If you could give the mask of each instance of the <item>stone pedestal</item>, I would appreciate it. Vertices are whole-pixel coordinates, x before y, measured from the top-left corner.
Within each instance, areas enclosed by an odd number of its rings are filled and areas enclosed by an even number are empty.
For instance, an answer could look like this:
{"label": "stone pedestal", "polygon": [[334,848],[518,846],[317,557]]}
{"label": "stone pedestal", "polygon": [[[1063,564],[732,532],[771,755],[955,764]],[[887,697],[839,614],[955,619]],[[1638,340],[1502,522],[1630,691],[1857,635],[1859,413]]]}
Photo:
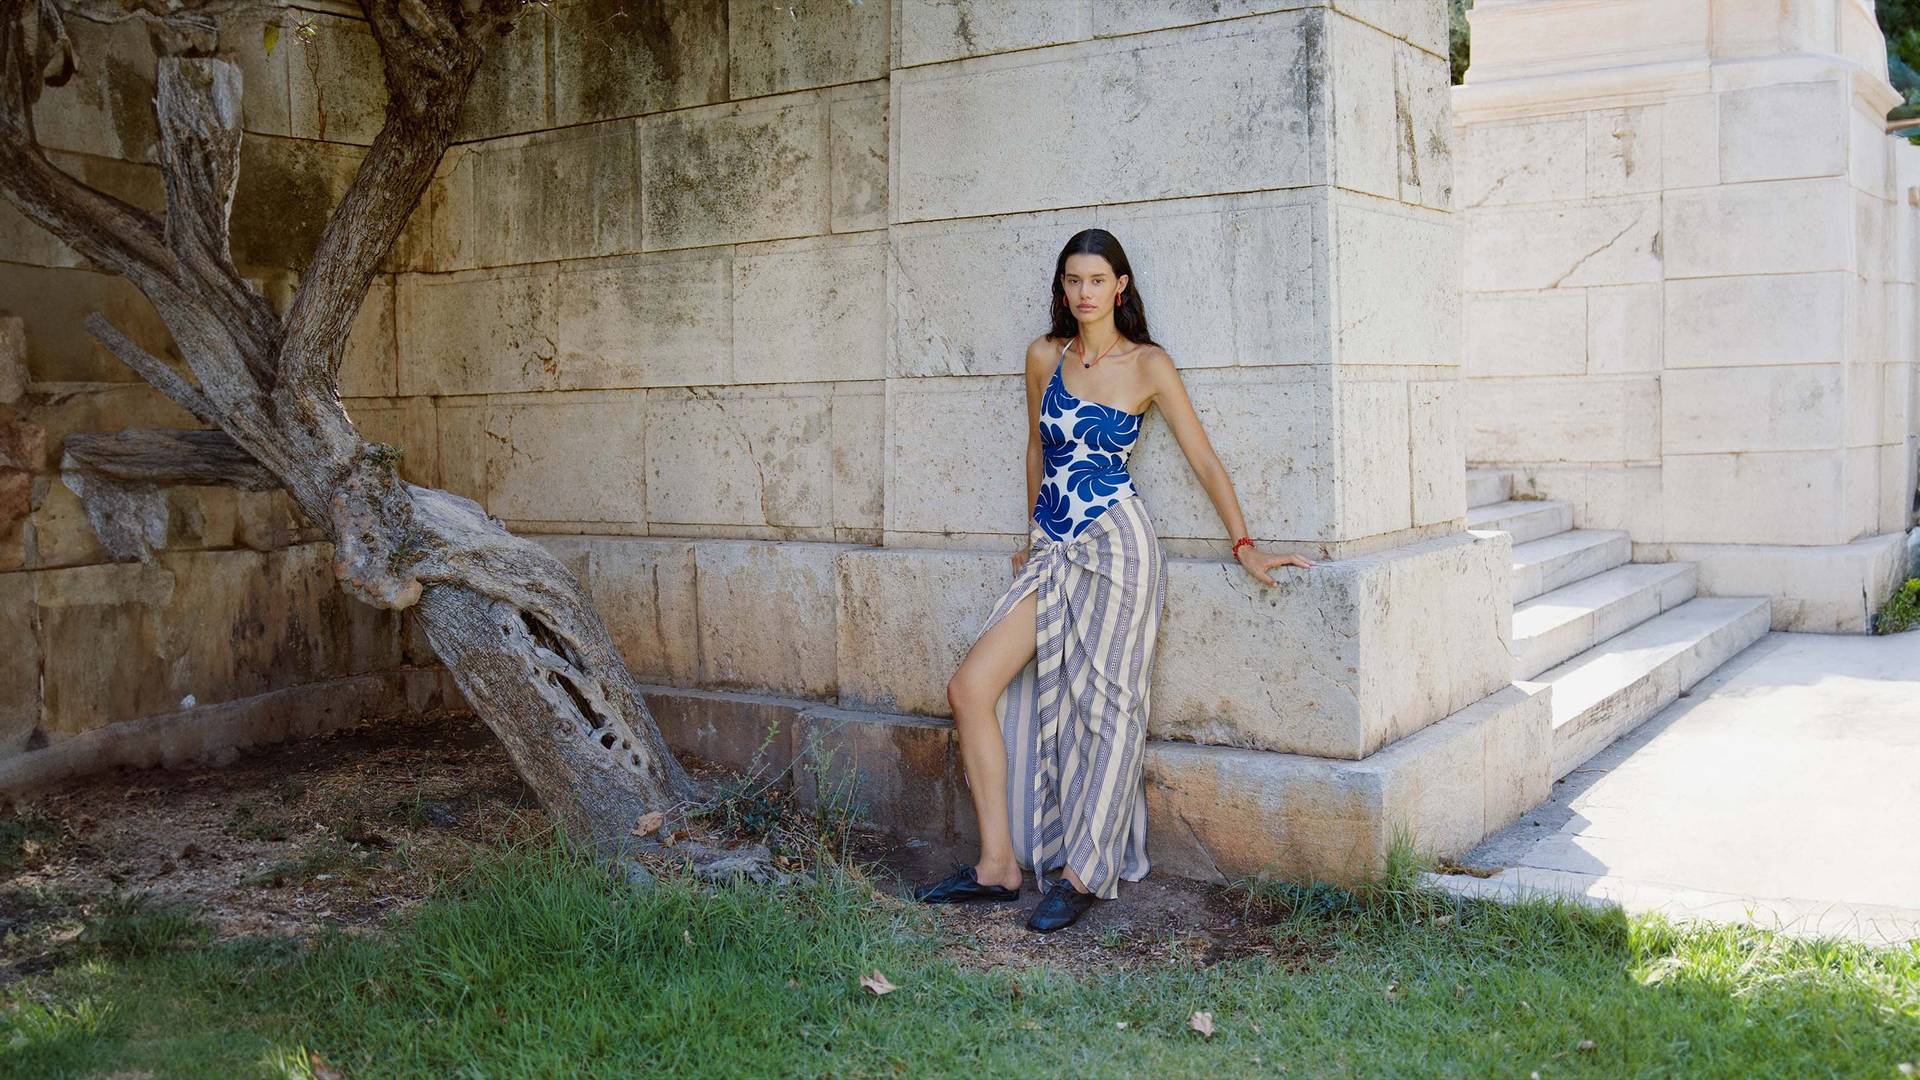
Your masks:
{"label": "stone pedestal", "polygon": [[1849,0],[1480,0],[1471,11],[1473,67],[1453,93],[1464,260],[1467,453],[1470,463],[1521,467],[1520,488],[1573,503],[1578,527],[1629,531],[1637,560],[1696,560],[1703,593],[1771,596],[1776,629],[1859,630],[1892,589],[1915,498],[1914,273],[1920,150],[1884,135],[1882,117],[1899,98],[1885,80],[1884,46],[1868,2]]}

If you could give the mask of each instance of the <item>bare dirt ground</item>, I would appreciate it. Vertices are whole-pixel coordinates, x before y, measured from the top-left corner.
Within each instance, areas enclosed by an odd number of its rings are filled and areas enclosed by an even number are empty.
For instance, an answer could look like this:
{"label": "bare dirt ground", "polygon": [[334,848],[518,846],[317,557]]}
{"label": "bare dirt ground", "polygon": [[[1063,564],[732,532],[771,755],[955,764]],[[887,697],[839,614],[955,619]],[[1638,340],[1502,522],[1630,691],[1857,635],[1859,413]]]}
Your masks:
{"label": "bare dirt ground", "polygon": [[[546,818],[489,731],[470,713],[395,720],[249,751],[225,766],[107,773],[23,797],[0,812],[0,983],[57,964],[90,909],[135,895],[191,903],[219,937],[308,934],[324,926],[362,932],[387,925],[460,873],[481,853],[543,836]],[[925,906],[905,898],[914,883],[944,877],[957,853],[863,827],[853,833],[849,852],[879,891],[924,913],[945,933],[945,952],[969,966],[1090,970],[1172,964],[1199,966],[1259,954],[1286,964],[1312,964],[1316,950],[1272,935],[1273,913],[1236,890],[1155,873],[1139,884],[1123,882],[1118,900],[1100,902],[1074,926],[1048,936],[1027,931],[1022,921],[1041,896],[1030,875],[1018,903]],[[720,780],[727,772],[696,760],[682,759],[698,777]],[[796,815],[777,792],[769,794],[777,814]]]}

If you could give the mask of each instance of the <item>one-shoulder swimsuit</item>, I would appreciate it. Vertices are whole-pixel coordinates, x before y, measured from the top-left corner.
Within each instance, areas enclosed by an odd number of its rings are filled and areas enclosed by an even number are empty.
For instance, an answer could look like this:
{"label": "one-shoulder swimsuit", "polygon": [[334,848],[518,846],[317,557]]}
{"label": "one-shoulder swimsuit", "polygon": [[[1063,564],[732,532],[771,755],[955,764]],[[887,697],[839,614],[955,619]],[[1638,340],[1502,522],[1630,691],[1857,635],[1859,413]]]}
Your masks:
{"label": "one-shoulder swimsuit", "polygon": [[1044,455],[1044,474],[1033,511],[1034,520],[1051,539],[1066,539],[1077,535],[1114,504],[1137,493],[1129,469],[1130,456],[1139,434],[1141,413],[1131,413],[1109,405],[1078,398],[1066,389],[1061,371],[1066,354],[1065,345],[1043,396],[1039,426]]}

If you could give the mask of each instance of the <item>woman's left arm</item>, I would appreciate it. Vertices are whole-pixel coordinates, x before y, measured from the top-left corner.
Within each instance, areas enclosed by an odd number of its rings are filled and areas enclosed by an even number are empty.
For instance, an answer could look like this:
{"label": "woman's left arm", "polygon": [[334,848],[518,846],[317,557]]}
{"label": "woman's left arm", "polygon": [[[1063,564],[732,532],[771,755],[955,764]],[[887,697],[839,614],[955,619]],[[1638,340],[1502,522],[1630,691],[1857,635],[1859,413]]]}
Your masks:
{"label": "woman's left arm", "polygon": [[[1211,500],[1228,531],[1229,541],[1247,535],[1243,514],[1227,471],[1215,452],[1192,405],[1176,366],[1164,350],[1152,349],[1144,359],[1151,385],[1161,412],[1194,473]],[[1236,560],[1254,577],[1266,585],[1277,584],[1266,572],[1271,567],[1289,565],[1307,568],[1315,564],[1300,556],[1262,551],[1252,543],[1239,548]]]}

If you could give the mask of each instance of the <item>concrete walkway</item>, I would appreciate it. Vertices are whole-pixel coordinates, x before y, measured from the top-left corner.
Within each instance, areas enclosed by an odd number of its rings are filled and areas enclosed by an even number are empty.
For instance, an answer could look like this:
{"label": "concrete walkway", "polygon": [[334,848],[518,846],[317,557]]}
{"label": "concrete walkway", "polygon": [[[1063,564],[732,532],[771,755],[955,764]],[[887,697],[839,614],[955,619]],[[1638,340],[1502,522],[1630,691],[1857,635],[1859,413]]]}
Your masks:
{"label": "concrete walkway", "polygon": [[1770,632],[1663,710],[1556,784],[1551,800],[1458,861],[1470,867],[1503,869],[1490,879],[1454,874],[1431,879],[1453,892],[1504,897],[1552,890],[1681,919],[1740,921],[1799,934],[1841,936],[1878,944],[1920,939],[1920,630],[1884,637]]}

